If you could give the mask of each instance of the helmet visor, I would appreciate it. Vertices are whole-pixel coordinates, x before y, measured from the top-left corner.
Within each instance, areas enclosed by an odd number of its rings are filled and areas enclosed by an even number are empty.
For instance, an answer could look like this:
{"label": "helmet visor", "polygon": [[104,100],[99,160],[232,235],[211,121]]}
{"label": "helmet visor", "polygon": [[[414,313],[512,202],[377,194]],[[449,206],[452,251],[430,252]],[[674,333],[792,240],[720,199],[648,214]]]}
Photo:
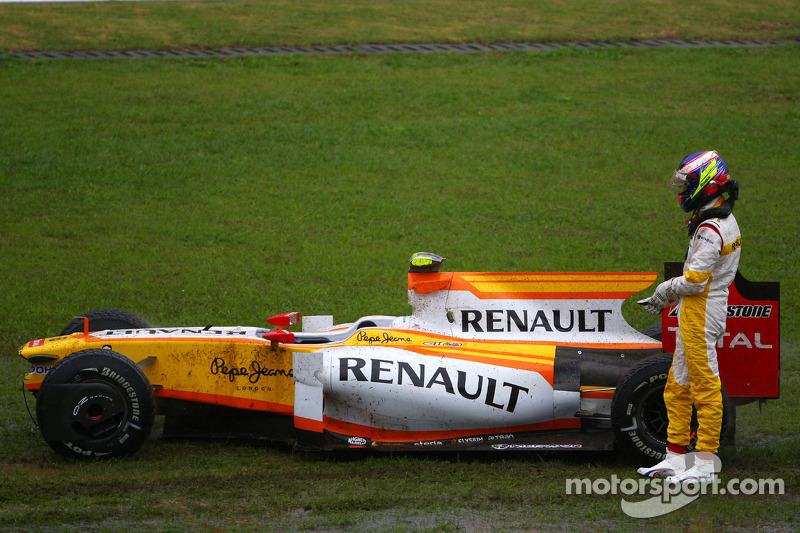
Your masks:
{"label": "helmet visor", "polygon": [[705,166],[710,161],[718,157],[717,151],[706,151],[697,153],[686,157],[678,168],[673,173],[670,183],[673,187],[685,188],[688,182],[688,175],[692,174]]}
{"label": "helmet visor", "polygon": [[688,186],[687,173],[680,169],[676,169],[673,174],[670,181],[670,185],[673,187],[684,189]]}

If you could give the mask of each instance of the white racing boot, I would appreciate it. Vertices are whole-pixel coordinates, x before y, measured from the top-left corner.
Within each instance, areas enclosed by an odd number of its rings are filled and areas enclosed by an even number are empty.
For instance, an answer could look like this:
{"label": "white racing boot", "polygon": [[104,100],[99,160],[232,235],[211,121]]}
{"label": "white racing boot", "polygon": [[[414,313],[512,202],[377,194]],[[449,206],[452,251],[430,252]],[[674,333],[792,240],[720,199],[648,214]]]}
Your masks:
{"label": "white racing boot", "polygon": [[695,457],[693,466],[685,471],[681,474],[676,474],[667,478],[667,482],[673,484],[683,484],[698,483],[702,484],[711,483],[715,481],[717,474],[721,469],[721,463],[715,455],[706,453],[698,453]]}
{"label": "white racing boot", "polygon": [[685,454],[680,454],[667,450],[666,454],[666,458],[657,464],[651,467],[642,467],[636,471],[641,475],[653,478],[667,478],[671,476],[679,476],[683,474],[686,469]]}

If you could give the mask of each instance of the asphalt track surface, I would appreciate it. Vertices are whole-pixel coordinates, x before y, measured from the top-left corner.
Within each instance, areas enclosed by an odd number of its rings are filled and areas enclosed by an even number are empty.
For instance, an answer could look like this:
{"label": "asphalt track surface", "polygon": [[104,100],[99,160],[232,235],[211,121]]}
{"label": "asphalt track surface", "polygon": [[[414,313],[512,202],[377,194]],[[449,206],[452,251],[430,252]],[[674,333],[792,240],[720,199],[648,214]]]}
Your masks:
{"label": "asphalt track surface", "polygon": [[580,42],[534,43],[454,44],[378,44],[295,47],[226,48],[202,50],[180,50],[144,51],[140,50],[120,51],[55,51],[21,52],[2,54],[6,57],[40,60],[50,59],[151,58],[196,58],[277,55],[373,54],[392,53],[468,53],[522,51],[549,51],[567,48],[581,49],[600,48],[715,48],[764,47],[800,44],[800,38],[777,41],[759,41],[737,40],[715,41],[667,40],[638,40],[623,42]]}

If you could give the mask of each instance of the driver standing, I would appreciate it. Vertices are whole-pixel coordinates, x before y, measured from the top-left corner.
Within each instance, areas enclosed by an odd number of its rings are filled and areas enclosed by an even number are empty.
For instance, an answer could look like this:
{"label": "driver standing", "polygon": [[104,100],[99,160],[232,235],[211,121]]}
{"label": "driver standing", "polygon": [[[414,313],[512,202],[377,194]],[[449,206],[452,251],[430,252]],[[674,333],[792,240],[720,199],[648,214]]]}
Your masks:
{"label": "driver standing", "polygon": [[[703,151],[685,157],[672,176],[671,185],[683,188],[678,197],[679,206],[686,212],[693,212],[688,225],[690,241],[682,276],[662,282],[651,297],[640,301],[646,311],[653,315],[678,302],[679,331],[676,336],[676,347],[664,394],[669,419],[666,458],[651,468],[639,468],[638,473],[650,477],[665,477],[673,483],[709,482],[715,479],[714,459],[719,447],[723,407],[716,348],[725,331],[729,285],[734,280],[740,258],[741,234],[732,210],[738,197],[738,182],[730,180],[728,167],[716,151]],[[687,469],[685,459],[686,448],[690,443],[690,427],[693,404],[696,409],[698,424],[695,463]]]}

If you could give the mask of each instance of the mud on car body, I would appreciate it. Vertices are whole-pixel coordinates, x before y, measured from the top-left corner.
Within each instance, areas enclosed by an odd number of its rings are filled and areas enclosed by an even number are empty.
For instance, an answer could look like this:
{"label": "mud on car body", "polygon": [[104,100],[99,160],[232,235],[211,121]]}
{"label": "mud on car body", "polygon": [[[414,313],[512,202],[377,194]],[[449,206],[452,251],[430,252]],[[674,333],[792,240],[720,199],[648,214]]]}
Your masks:
{"label": "mud on car body", "polygon": [[[59,336],[29,341],[19,351],[33,366],[24,381],[24,388],[37,396],[36,415],[44,440],[61,455],[83,457],[112,457],[135,453],[147,438],[156,416],[164,415],[164,436],[247,437],[287,442],[301,449],[450,450],[623,450],[644,461],[662,456],[666,441],[666,414],[662,396],[676,324],[667,308],[661,325],[638,333],[622,317],[622,301],[654,283],[657,273],[524,273],[440,272],[443,258],[432,254],[414,254],[408,275],[409,316],[365,316],[353,323],[334,325],[332,316],[302,317],[302,331],[289,331],[301,320],[298,312],[285,313],[268,319],[272,327],[153,327],[131,313],[106,308],[89,312],[70,323]],[[733,440],[736,406],[756,399],[778,398],[779,333],[779,284],[753,283],[738,275],[731,294],[727,341],[720,349],[720,365],[725,396],[724,438]],[[668,276],[681,265],[667,264]]]}

